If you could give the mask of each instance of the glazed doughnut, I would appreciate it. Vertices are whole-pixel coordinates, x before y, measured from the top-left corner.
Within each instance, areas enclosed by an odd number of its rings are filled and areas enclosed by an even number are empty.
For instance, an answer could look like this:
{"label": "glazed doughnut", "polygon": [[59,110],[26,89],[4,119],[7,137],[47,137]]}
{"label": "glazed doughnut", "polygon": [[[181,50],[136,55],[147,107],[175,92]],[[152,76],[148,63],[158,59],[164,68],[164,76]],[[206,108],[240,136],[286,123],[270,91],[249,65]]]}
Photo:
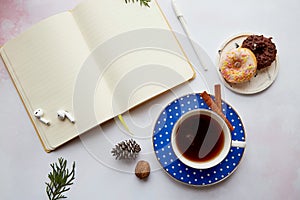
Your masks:
{"label": "glazed doughnut", "polygon": [[272,63],[276,58],[277,50],[275,44],[270,40],[273,38],[267,38],[262,35],[258,36],[259,35],[253,35],[249,36],[243,41],[242,46],[243,48],[247,48],[251,50],[254,53],[257,60],[257,69],[261,69],[270,66]]}
{"label": "glazed doughnut", "polygon": [[255,75],[257,67],[257,61],[255,55],[249,49],[245,48],[237,48],[225,53],[221,58],[219,67],[222,75],[227,82],[234,83],[242,83],[248,81]]}

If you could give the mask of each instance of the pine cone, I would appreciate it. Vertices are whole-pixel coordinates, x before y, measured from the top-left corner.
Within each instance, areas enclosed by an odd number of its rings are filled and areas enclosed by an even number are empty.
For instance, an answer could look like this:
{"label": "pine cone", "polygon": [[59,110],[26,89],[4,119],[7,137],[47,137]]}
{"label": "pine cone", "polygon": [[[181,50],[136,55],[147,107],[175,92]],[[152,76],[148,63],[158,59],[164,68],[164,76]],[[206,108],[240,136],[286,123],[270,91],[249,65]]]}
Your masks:
{"label": "pine cone", "polygon": [[117,157],[115,158],[120,160],[123,159],[135,159],[140,151],[141,151],[140,145],[136,143],[136,141],[132,139],[128,140],[126,140],[119,143],[113,148],[111,152],[113,156]]}

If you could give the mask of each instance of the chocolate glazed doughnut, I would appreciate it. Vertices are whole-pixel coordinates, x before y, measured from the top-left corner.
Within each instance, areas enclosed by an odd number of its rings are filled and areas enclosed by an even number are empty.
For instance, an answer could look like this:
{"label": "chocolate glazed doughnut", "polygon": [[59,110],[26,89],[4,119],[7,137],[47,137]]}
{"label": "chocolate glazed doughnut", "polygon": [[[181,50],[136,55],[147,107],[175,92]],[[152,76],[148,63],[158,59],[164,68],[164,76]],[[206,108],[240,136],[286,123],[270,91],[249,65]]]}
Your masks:
{"label": "chocolate glazed doughnut", "polygon": [[243,41],[242,46],[243,48],[247,48],[251,50],[254,53],[257,60],[257,69],[262,69],[271,65],[272,63],[276,58],[277,50],[275,44],[271,41],[272,37],[268,38],[267,38],[262,35],[258,36],[259,35],[252,35],[248,37]]}

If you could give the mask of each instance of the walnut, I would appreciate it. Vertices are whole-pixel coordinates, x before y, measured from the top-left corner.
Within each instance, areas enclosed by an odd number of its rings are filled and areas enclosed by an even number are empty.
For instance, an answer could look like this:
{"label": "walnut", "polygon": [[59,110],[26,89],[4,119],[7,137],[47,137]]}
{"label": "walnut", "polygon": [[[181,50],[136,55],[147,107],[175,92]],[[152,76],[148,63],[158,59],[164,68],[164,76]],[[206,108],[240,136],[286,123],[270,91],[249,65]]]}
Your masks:
{"label": "walnut", "polygon": [[138,162],[135,169],[135,174],[138,178],[143,179],[147,178],[150,174],[150,166],[148,162],[146,161],[141,160],[141,161]]}

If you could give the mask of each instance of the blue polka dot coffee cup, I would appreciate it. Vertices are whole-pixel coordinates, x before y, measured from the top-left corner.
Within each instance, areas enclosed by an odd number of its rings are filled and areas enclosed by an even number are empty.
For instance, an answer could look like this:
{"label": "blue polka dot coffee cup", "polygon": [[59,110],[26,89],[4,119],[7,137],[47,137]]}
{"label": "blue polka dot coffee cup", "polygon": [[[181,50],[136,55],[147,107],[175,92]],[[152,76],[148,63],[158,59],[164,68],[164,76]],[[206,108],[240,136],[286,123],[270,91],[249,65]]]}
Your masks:
{"label": "blue polka dot coffee cup", "polygon": [[174,126],[172,132],[171,143],[175,154],[181,162],[193,168],[198,169],[207,169],[217,165],[222,162],[228,154],[231,147],[238,147],[245,148],[246,144],[245,142],[237,141],[233,141],[231,137],[231,133],[228,127],[223,119],[216,113],[210,110],[204,109],[197,109],[186,113],[180,117]]}

